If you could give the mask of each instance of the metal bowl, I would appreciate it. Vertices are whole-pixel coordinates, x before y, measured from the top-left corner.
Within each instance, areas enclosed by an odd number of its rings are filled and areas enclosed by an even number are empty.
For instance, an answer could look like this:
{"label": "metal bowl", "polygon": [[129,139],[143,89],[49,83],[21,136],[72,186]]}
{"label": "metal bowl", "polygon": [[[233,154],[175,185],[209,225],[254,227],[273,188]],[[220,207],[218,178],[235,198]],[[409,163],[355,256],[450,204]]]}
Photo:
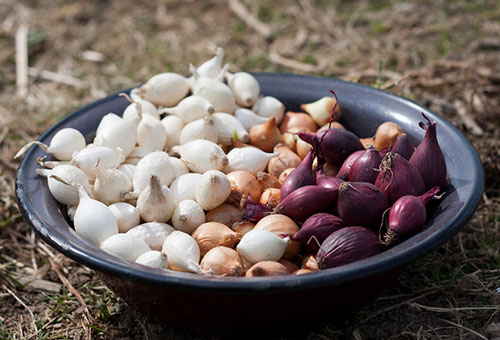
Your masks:
{"label": "metal bowl", "polygon": [[[236,329],[240,332],[256,332],[270,327],[277,332],[288,332],[295,327],[312,326],[355,310],[375,297],[411,262],[438,247],[458,232],[474,213],[483,191],[484,174],[478,154],[464,136],[451,124],[436,114],[409,100],[363,85],[327,78],[287,74],[255,73],[263,94],[276,97],[285,103],[287,110],[300,111],[300,105],[329,95],[330,88],[338,95],[343,115],[342,124],[361,137],[372,136],[380,123],[387,120],[398,122],[416,146],[426,133],[417,124],[423,120],[422,112],[437,123],[438,139],[447,163],[448,183],[445,197],[433,205],[433,213],[424,229],[416,235],[380,254],[351,264],[306,275],[252,278],[211,277],[179,272],[169,274],[121,259],[106,253],[77,235],[48,189],[46,178],[36,175],[37,159],[46,154],[39,148],[32,148],[25,157],[18,170],[16,181],[16,193],[19,207],[25,219],[46,242],[67,256],[95,270],[114,292],[135,308],[157,319],[179,327],[211,333],[229,333]],[[68,127],[78,128],[91,142],[101,117],[109,112],[121,113],[129,103],[122,97],[115,94],[79,109],[58,123],[41,136],[39,140],[47,144],[58,130]]]}

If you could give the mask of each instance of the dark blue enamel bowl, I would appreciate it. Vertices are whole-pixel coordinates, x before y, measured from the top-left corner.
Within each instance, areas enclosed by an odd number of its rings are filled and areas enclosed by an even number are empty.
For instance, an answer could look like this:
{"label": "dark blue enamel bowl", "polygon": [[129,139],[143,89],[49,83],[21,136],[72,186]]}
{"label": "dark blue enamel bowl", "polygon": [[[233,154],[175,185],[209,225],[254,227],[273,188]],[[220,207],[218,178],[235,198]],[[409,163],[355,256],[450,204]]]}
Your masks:
{"label": "dark blue enamel bowl", "polygon": [[[333,89],[338,95],[343,114],[343,125],[361,137],[372,136],[380,123],[388,120],[396,122],[406,131],[415,146],[424,137],[424,131],[417,124],[423,120],[422,112],[437,123],[438,139],[446,159],[449,183],[445,197],[436,204],[429,222],[420,233],[376,256],[347,265],[306,275],[268,278],[225,278],[200,276],[188,273],[174,272],[167,275],[158,270],[146,268],[108,254],[77,236],[65,217],[61,208],[49,192],[45,178],[36,175],[37,159],[46,154],[39,148],[32,148],[19,166],[16,181],[16,193],[19,207],[25,219],[46,242],[67,256],[95,270],[114,292],[137,309],[171,325],[207,332],[226,333],[236,329],[240,332],[254,332],[270,327],[277,332],[288,332],[295,326],[313,325],[332,320],[358,308],[375,297],[411,262],[440,246],[454,235],[472,216],[482,196],[484,174],[478,154],[464,136],[451,124],[436,114],[411,101],[367,86],[326,78],[286,74],[256,73],[262,92],[280,99],[288,110],[299,111],[300,105],[330,95],[328,90]],[[128,104],[124,98],[115,94],[84,107],[65,118],[42,135],[39,140],[47,144],[58,130],[67,127],[79,129],[90,142],[101,117],[109,112],[121,113]]]}

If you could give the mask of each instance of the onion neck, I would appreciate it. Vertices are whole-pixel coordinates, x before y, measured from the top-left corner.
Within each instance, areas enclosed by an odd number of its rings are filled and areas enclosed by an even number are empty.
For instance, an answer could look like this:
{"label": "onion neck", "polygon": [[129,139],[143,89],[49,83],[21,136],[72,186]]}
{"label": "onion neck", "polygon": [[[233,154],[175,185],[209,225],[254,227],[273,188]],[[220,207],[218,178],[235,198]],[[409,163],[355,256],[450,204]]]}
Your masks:
{"label": "onion neck", "polygon": [[359,190],[354,187],[351,183],[347,182],[343,182],[339,184],[338,190],[339,192],[348,190],[350,188],[358,192],[360,192]]}
{"label": "onion neck", "polygon": [[156,175],[152,175],[150,180],[150,184],[151,196],[152,197],[159,200],[163,195],[162,194],[161,185],[159,177]]}
{"label": "onion neck", "polygon": [[444,191],[441,195],[437,195],[437,194],[440,190],[441,189],[437,186],[435,186],[425,193],[417,197],[424,203],[422,204],[426,205],[430,200],[435,199],[441,199],[444,195],[445,194]]}

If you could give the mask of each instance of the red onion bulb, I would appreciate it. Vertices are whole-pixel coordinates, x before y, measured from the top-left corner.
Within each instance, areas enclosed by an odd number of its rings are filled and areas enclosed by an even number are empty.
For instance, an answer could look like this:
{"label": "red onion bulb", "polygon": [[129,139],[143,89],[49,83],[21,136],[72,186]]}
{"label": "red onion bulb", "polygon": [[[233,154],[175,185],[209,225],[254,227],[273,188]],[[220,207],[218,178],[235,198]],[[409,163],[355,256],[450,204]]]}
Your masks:
{"label": "red onion bulb", "polygon": [[359,226],[352,226],[340,229],[334,232],[324,240],[318,252],[317,257],[318,264],[320,269],[334,268],[376,255],[384,250],[384,246],[379,243],[378,233],[372,230]]}

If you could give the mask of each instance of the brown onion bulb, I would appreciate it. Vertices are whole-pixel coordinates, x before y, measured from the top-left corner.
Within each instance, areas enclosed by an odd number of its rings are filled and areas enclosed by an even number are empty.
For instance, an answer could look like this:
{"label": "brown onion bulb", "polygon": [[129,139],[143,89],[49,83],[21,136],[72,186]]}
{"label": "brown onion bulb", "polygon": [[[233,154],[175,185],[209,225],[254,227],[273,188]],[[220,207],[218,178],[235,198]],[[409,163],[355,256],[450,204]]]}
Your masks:
{"label": "brown onion bulb", "polygon": [[286,266],[278,262],[272,261],[262,261],[255,264],[249,268],[245,275],[247,277],[269,276],[288,275],[290,274]]}
{"label": "brown onion bulb", "polygon": [[404,132],[402,128],[398,124],[393,122],[388,121],[379,125],[376,132],[374,140],[376,146],[378,150],[382,150],[394,144],[396,140],[398,135]]}
{"label": "brown onion bulb", "polygon": [[325,162],[321,170],[322,173],[327,176],[334,177],[336,176],[341,166],[329,162]]}
{"label": "brown onion bulb", "polygon": [[272,152],[274,147],[280,142],[281,138],[281,134],[277,126],[275,117],[270,117],[265,123],[252,126],[249,131],[250,144],[256,146],[260,149],[266,152]]}
{"label": "brown onion bulb", "polygon": [[301,262],[301,269],[306,269],[312,271],[317,271],[319,270],[319,266],[316,259],[315,255],[311,254],[306,254],[303,258]]}
{"label": "brown onion bulb", "polygon": [[283,145],[278,145],[274,148],[274,152],[278,154],[278,156],[270,159],[268,163],[268,172],[278,178],[285,169],[298,167],[302,160],[297,154],[292,151],[287,147]]}
{"label": "brown onion bulb", "polygon": [[360,138],[360,140],[364,147],[367,148],[370,146],[375,146],[375,141],[373,137],[368,137],[366,138]]}
{"label": "brown onion bulb", "polygon": [[296,275],[300,275],[312,273],[312,271],[308,269],[303,269],[301,268],[291,274]]}
{"label": "brown onion bulb", "polygon": [[293,152],[297,152],[296,146],[297,142],[300,138],[295,134],[300,131],[310,132],[310,129],[306,127],[293,127],[288,130],[288,132],[282,134],[281,137],[281,143],[290,148]]}
{"label": "brown onion bulb", "polygon": [[276,188],[268,188],[263,191],[260,198],[259,203],[267,205],[268,208],[272,210],[273,209],[279,204],[280,200],[280,196],[281,190]]}
{"label": "brown onion bulb", "polygon": [[296,136],[292,133],[288,132],[281,134],[281,143],[286,146],[291,150],[294,152],[296,152]]}
{"label": "brown onion bulb", "polygon": [[[336,121],[332,122],[331,128],[336,128],[345,129],[345,127],[340,123]],[[317,133],[321,133],[320,132],[329,128],[329,123],[326,124],[320,127],[321,128],[317,130]]]}
{"label": "brown onion bulb", "polygon": [[232,148],[252,147],[254,146],[244,143],[238,139],[231,138],[231,144]]}
{"label": "brown onion bulb", "polygon": [[317,124],[315,123],[313,119],[309,114],[298,112],[294,112],[288,111],[285,115],[283,119],[280,124],[280,132],[285,133],[289,131],[293,128],[307,128],[311,132],[316,132],[318,128]]}
{"label": "brown onion bulb", "polygon": [[235,232],[225,225],[217,222],[209,222],[202,224],[197,228],[196,228],[192,234],[200,249],[200,254],[203,256],[211,249],[218,246],[223,246],[231,248],[242,238],[241,234]]}
{"label": "brown onion bulb", "polygon": [[308,143],[297,137],[296,146],[296,153],[302,158],[300,159],[304,159],[308,152],[312,149],[312,145]]}
{"label": "brown onion bulb", "polygon": [[202,259],[200,264],[202,269],[207,271],[212,271],[215,275],[228,276],[243,276],[244,270],[241,258],[239,254],[236,250],[226,247],[222,246],[218,246],[209,250]]}
{"label": "brown onion bulb", "polygon": [[299,268],[295,263],[285,259],[281,259],[277,262],[282,264],[288,269],[289,273],[292,273],[300,269]]}
{"label": "brown onion bulb", "polygon": [[[273,214],[264,217],[255,225],[254,229],[264,229],[272,232],[281,237],[285,237],[282,235],[292,235],[299,231],[299,227],[297,225],[292,219],[287,216],[280,214]],[[297,241],[292,240],[288,245],[282,258],[286,259],[290,259],[297,255],[301,248],[301,243]]]}
{"label": "brown onion bulb", "polygon": [[242,221],[240,222],[236,222],[232,224],[231,229],[236,232],[241,234],[244,235],[248,232],[254,228],[255,224],[249,221]]}
{"label": "brown onion bulb", "polygon": [[284,170],[279,176],[279,180],[280,184],[284,184],[283,183],[286,178],[295,168],[294,166],[293,168],[289,168]]}
{"label": "brown onion bulb", "polygon": [[231,188],[232,192],[228,198],[228,201],[235,204],[240,205],[242,199],[247,198],[249,193],[251,198],[256,203],[261,195],[261,187],[255,176],[248,172],[239,170],[228,173],[227,176],[231,184]]}
{"label": "brown onion bulb", "polygon": [[205,218],[206,222],[217,222],[229,226],[236,222],[242,221],[244,210],[239,208],[232,204],[227,204],[225,203],[212,210],[208,211]]}
{"label": "brown onion bulb", "polygon": [[268,188],[278,188],[278,190],[281,186],[281,184],[277,178],[273,175],[266,172],[258,172],[256,175],[256,179],[257,179],[260,185],[262,190],[264,190]]}

